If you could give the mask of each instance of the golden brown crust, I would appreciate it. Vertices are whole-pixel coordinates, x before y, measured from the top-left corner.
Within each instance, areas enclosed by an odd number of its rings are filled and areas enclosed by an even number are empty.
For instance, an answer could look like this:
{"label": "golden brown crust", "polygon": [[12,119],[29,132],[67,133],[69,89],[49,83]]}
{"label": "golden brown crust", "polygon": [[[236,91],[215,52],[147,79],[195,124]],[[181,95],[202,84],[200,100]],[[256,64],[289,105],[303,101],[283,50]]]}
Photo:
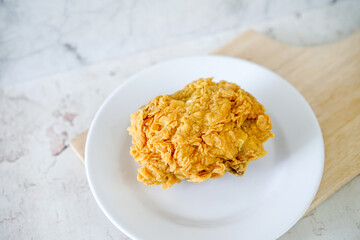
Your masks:
{"label": "golden brown crust", "polygon": [[175,183],[179,183],[183,178],[191,182],[202,182],[210,178],[222,177],[226,170],[238,176],[245,174],[247,163],[267,154],[262,145],[269,137],[275,136],[270,131],[272,127],[269,115],[265,114],[265,109],[254,97],[235,84],[224,81],[215,84],[210,77],[206,79],[200,79],[189,84],[183,89],[171,95],[165,95],[156,97],[147,104],[131,115],[131,126],[127,129],[132,137],[133,146],[129,152],[142,167],[138,171],[138,180],[148,185],[162,184],[162,188],[167,189]]}

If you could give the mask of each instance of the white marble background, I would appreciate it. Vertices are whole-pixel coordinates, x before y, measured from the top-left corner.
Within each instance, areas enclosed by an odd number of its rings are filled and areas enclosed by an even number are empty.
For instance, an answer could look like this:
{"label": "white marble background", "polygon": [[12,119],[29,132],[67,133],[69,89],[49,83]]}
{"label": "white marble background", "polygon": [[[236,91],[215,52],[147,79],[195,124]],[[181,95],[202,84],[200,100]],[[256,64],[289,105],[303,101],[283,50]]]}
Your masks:
{"label": "white marble background", "polygon": [[[281,42],[300,45],[314,45],[328,43],[342,38],[360,28],[360,1],[351,0],[331,1],[320,0],[276,1],[129,1],[121,0],[87,1],[0,0],[0,239],[129,239],[107,220],[94,201],[85,178],[84,167],[68,147],[69,141],[89,126],[91,120],[100,104],[111,91],[128,77],[141,69],[160,61],[179,56],[208,53],[222,45],[247,28],[252,27]],[[300,239],[360,239],[360,178],[358,177],[297,223],[281,240]],[[87,66],[99,62],[103,63]]]}
{"label": "white marble background", "polygon": [[[247,26],[293,14],[301,19],[301,13],[337,5],[345,6],[353,3],[356,7],[348,7],[346,11],[332,12],[327,16],[323,16],[328,22],[321,22],[322,26],[325,30],[336,29],[332,34],[338,37],[343,37],[356,27],[356,22],[348,29],[343,30],[343,25],[350,24],[354,16],[360,12],[356,1],[337,0],[257,0],[253,1],[239,0],[178,0],[174,1],[158,0],[149,1],[129,0],[79,0],[75,1],[63,0],[50,1],[46,0],[0,0],[0,86],[20,82],[106,60],[152,48],[205,36],[236,28],[242,28]],[[314,23],[306,26],[310,29],[297,39],[295,43],[317,44],[333,40],[327,31],[314,31],[320,24]],[[296,25],[280,33],[273,34],[286,42],[288,40],[281,35],[286,34],[293,35],[302,24],[299,20]],[[327,14],[325,10],[322,14]]]}

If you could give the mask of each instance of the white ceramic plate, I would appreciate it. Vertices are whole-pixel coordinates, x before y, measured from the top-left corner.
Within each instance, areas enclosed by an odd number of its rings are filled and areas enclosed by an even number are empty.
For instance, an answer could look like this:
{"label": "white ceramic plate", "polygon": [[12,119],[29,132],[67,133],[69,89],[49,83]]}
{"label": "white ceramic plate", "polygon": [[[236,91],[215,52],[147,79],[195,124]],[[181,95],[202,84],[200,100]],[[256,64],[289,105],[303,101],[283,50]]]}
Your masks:
{"label": "white ceramic plate", "polygon": [[[278,75],[258,65],[239,59],[217,56],[196,56],[169,61],[151,67],[135,75],[115,90],[103,104],[97,113],[90,128],[86,145],[86,168],[89,184],[97,202],[108,218],[122,231],[134,239],[274,239],[280,236],[298,221],[312,201],[317,191],[322,175],[324,160],[324,150],[322,133],[314,113],[303,97],[288,83]],[[156,96],[163,94],[170,94],[182,88],[187,84],[201,77],[214,77],[214,81],[225,80],[236,83],[256,97],[265,107],[272,120],[275,138],[268,140],[265,145],[268,155],[249,164],[247,171],[243,177],[239,178],[230,174],[198,184],[183,182],[163,191],[159,186],[146,186],[136,180],[138,166],[129,153],[131,138],[127,132],[130,114]]]}

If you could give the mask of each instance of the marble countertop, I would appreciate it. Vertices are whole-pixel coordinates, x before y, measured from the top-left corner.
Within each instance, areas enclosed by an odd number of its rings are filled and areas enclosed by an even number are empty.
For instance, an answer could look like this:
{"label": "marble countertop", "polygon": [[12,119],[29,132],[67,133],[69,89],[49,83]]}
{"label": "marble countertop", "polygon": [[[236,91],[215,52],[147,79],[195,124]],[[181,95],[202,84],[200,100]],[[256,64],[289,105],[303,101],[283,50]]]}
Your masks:
{"label": "marble countertop", "polygon": [[[129,239],[109,222],[96,204],[87,184],[83,165],[69,148],[69,141],[88,127],[98,107],[112,90],[134,73],[157,62],[180,56],[209,53],[227,42],[246,29],[253,28],[281,42],[297,45],[319,45],[339,40],[360,28],[360,1],[354,0],[328,1],[323,0],[313,1],[298,0],[286,5],[286,0],[268,1],[167,1],[155,0],[147,3],[142,1],[109,0],[101,1],[52,1],[38,0],[29,2],[22,0],[1,0],[0,5],[0,198],[0,239]],[[357,177],[302,219],[280,239],[360,239],[360,177]]]}

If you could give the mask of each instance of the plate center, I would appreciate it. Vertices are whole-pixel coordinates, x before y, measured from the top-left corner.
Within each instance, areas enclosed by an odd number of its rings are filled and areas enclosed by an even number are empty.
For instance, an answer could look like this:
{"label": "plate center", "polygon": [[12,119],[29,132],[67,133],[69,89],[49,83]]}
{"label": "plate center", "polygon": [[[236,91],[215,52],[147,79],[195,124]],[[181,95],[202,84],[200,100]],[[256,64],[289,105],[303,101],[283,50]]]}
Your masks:
{"label": "plate center", "polygon": [[175,184],[169,189],[163,190],[158,186],[145,186],[141,183],[136,184],[137,188],[134,192],[142,204],[149,210],[170,220],[186,225],[209,226],[229,223],[234,222],[238,217],[243,215],[252,210],[271,194],[273,183],[277,178],[275,152],[274,142],[271,140],[264,145],[269,153],[264,157],[249,163],[247,171],[241,178],[228,173],[223,177],[206,181],[198,184],[189,182],[183,180],[180,184]]}

